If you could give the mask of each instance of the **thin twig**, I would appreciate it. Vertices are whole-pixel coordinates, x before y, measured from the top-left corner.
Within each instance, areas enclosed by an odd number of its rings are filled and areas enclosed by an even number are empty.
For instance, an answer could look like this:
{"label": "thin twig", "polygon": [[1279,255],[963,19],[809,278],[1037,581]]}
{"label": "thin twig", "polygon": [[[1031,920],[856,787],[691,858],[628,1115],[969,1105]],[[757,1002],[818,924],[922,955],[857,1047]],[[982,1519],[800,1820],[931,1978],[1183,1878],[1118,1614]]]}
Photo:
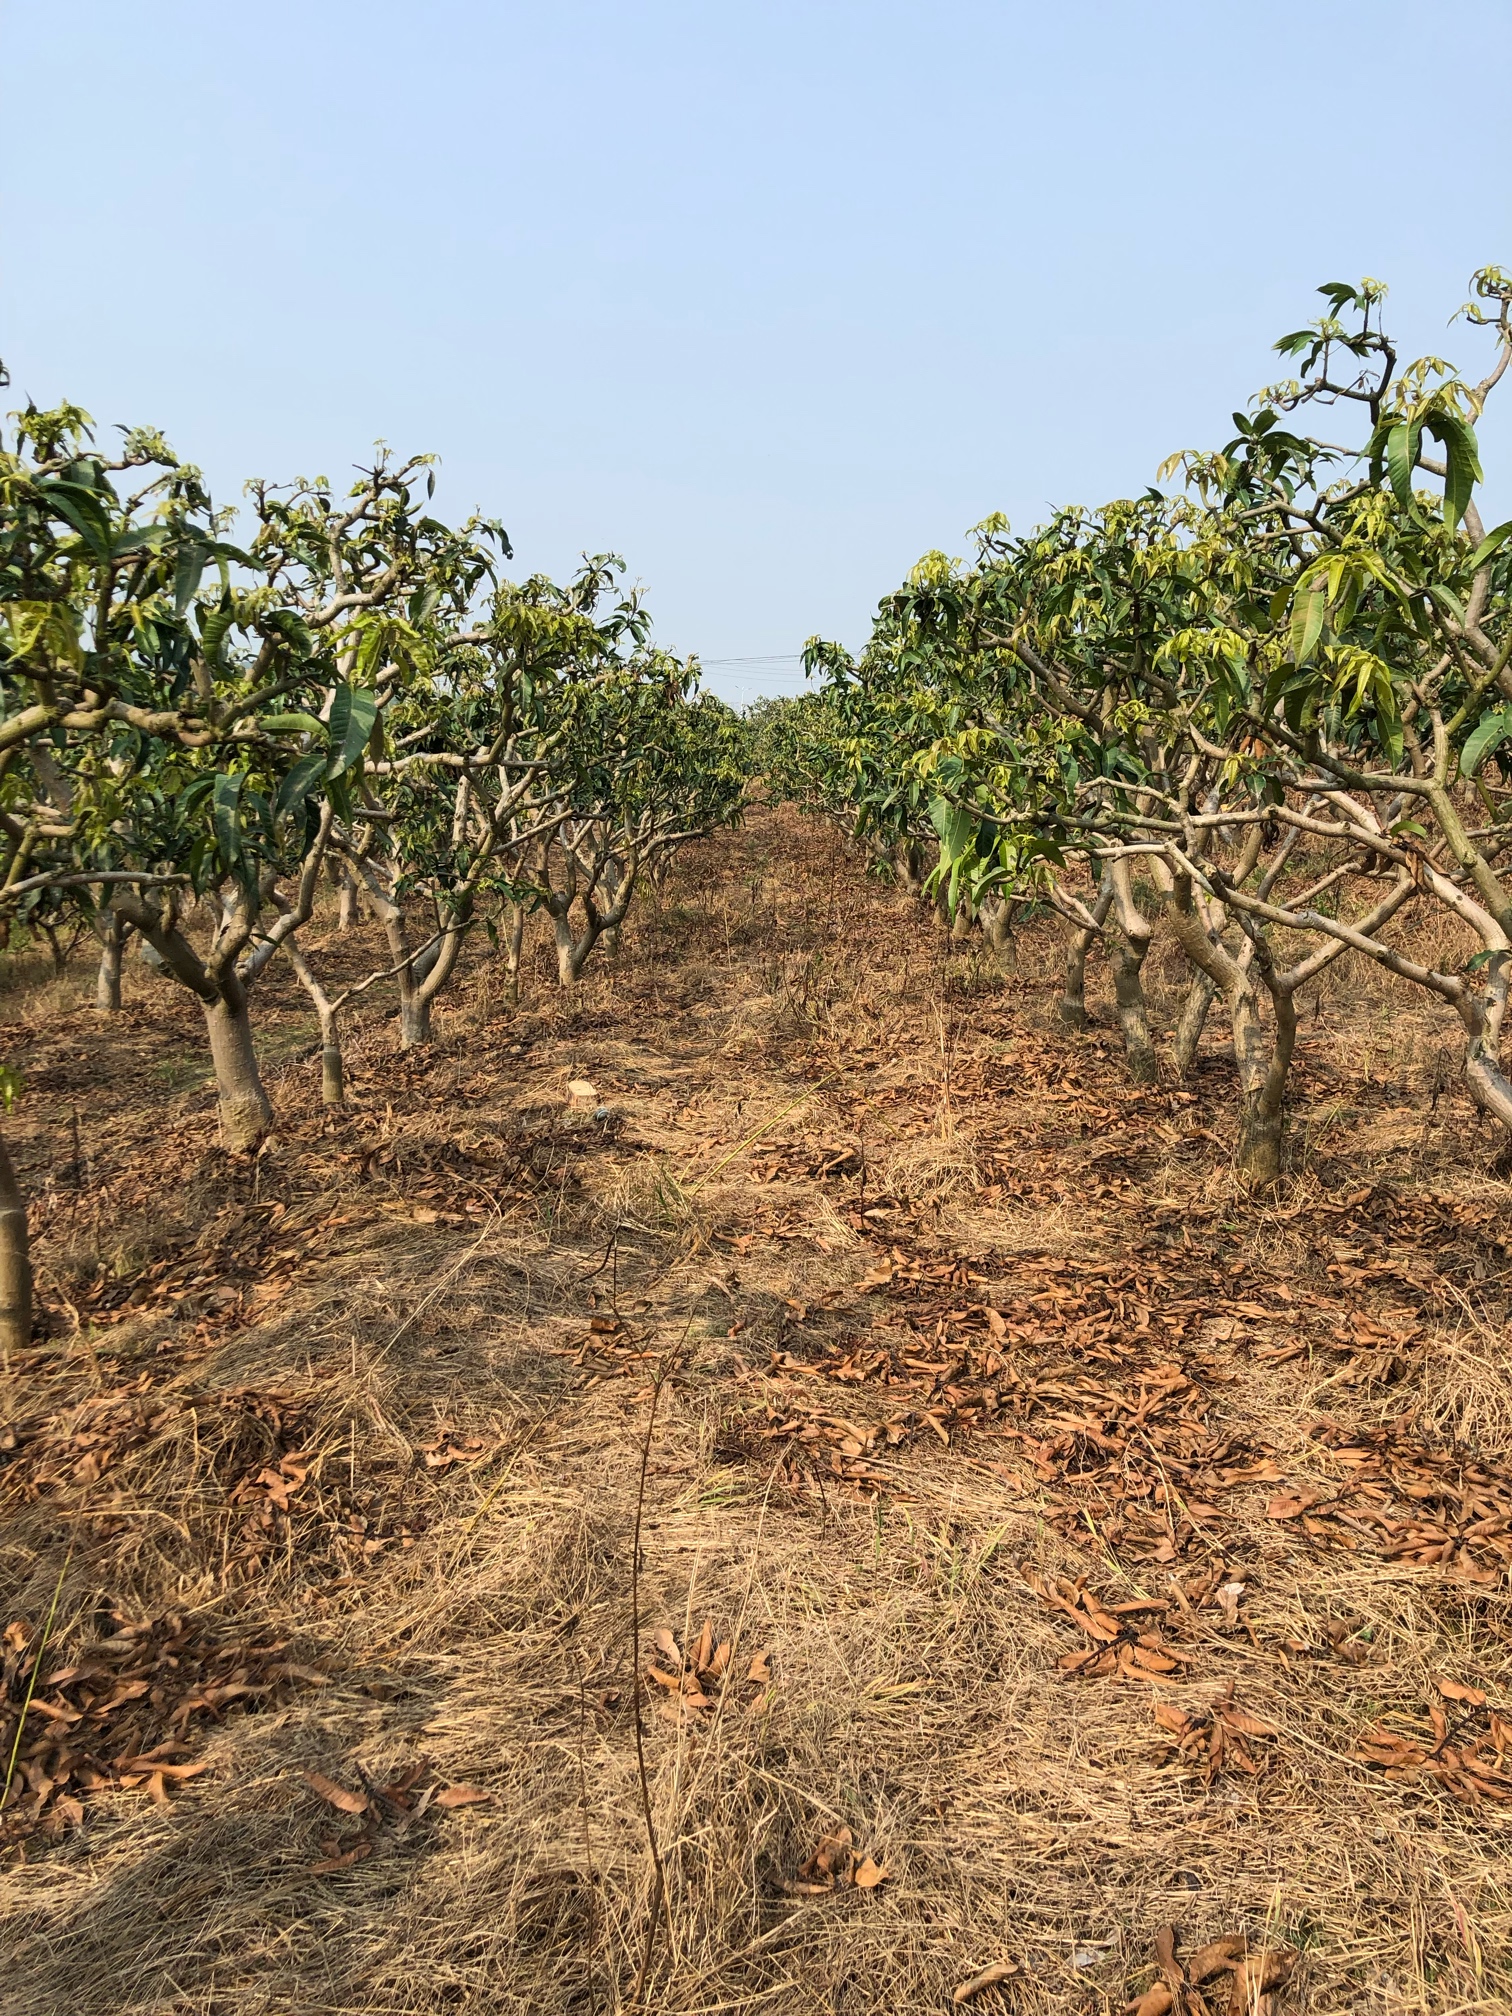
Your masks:
{"label": "thin twig", "polygon": [[681,1340],[663,1360],[653,1384],[641,1452],[632,1543],[631,1576],[632,1688],[636,1758],[643,1817],[654,1871],[655,1884],[644,1949],[628,2005],[633,2009],[639,2006],[653,1956],[655,1937],[666,1903],[666,1879],[654,1823],[645,1755],[640,1672],[640,1556],[646,1482],[655,1421],[661,1391],[692,1326],[691,1311]]}
{"label": "thin twig", "polygon": [[594,1970],[597,1942],[598,1919],[589,1813],[589,1797],[586,1766],[585,1741],[586,1709],[586,1670],[580,1667],[579,1680],[578,1755],[585,1863],[589,1884],[589,1915],[590,1931],[587,1954],[587,1982],[590,2016],[597,2016],[597,2000]]}

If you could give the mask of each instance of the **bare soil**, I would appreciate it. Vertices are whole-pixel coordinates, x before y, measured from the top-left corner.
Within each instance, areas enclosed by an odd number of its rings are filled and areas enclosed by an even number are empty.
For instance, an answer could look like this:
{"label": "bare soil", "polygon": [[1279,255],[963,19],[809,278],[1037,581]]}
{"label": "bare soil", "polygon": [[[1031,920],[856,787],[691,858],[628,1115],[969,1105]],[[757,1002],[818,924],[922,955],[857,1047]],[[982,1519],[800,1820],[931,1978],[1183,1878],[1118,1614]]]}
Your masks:
{"label": "bare soil", "polygon": [[[1306,1017],[1283,1191],[1250,1201],[1232,1183],[1233,1072],[1216,1019],[1189,1084],[1128,1085],[1100,967],[1083,1036],[1055,1028],[1057,941],[1034,926],[1002,965],[862,875],[840,841],[786,809],[690,850],[568,1002],[535,936],[518,1011],[481,942],[423,1054],[403,1056],[375,998],[349,1030],[350,1112],[321,1111],[315,1023],[290,973],[270,970],[254,1010],[280,1127],[255,1160],[220,1151],[197,1007],[131,959],[122,1014],[95,1014],[88,975],[10,960],[3,1040],[28,1087],[8,1129],[30,1198],[47,1334],[8,1372],[0,1447],[0,1597],[12,1790],[0,1822],[6,2016],[468,2011],[899,2012],[1045,2009],[1177,2009],[1473,2012],[1512,2005],[1512,1402],[1507,1343],[1508,1190],[1453,1068],[1454,1027],[1368,975],[1337,973]],[[315,940],[322,972],[362,974],[384,956],[372,928]],[[1183,1955],[1235,1934],[1199,1989],[1160,1967],[1162,1927]],[[1168,1028],[1180,973],[1161,945],[1147,969]]]}

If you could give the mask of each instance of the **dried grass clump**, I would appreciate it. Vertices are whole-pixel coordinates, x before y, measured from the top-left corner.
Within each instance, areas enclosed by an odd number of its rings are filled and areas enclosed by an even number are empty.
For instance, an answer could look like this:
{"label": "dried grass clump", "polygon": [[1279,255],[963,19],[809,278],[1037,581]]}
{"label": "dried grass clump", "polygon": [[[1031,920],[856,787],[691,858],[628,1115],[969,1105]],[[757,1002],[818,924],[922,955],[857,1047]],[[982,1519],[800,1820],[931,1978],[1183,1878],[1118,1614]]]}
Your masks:
{"label": "dried grass clump", "polygon": [[888,1192],[907,1203],[933,1203],[959,1199],[975,1193],[981,1186],[980,1166],[971,1139],[959,1130],[946,1135],[928,1135],[904,1144],[889,1155],[884,1166]]}

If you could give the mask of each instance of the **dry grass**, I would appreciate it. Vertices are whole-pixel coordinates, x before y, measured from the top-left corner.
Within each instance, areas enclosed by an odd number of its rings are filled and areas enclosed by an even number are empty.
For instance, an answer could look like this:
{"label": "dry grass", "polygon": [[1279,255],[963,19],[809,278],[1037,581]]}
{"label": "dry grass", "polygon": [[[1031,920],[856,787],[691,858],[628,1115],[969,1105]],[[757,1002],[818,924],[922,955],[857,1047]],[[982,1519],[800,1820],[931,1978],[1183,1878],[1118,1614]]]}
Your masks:
{"label": "dry grass", "polygon": [[[281,1133],[252,1166],[218,1154],[192,1011],[133,966],[121,1024],[21,990],[10,1013],[30,1091],[18,1140],[55,1332],[13,1381],[0,1553],[6,1615],[36,1631],[65,1572],[47,1671],[152,1620],[183,1619],[184,1650],[90,1740],[143,1751],[211,1655],[279,1642],[256,1693],[190,1716],[185,1747],[208,1770],[166,1791],[94,1789],[58,1839],[36,1832],[0,1871],[8,2016],[610,2010],[627,2007],[654,1906],[634,1721],[668,1890],[642,2004],[661,2013],[935,2011],[980,1967],[1011,1958],[1022,1972],[973,2006],[1019,2012],[1107,2009],[1150,1983],[1155,1928],[1174,1919],[1191,1943],[1242,1927],[1301,1953],[1290,2007],[1470,2014],[1512,2001],[1509,1831],[1493,1798],[1458,1802],[1431,1773],[1392,1780],[1354,1755],[1367,1728],[1424,1729],[1445,1677],[1512,1700],[1506,1584],[1388,1557],[1363,1529],[1266,1515],[1276,1491],[1340,1487],[1339,1443],[1383,1431],[1460,1465],[1512,1459],[1505,1339],[1505,1192],[1440,1051],[1453,1035],[1425,1009],[1334,977],[1304,1035],[1290,1176],[1279,1200],[1242,1200],[1228,1176],[1229,1076],[1217,1027],[1191,1089],[1128,1090],[1096,973],[1086,1037],[1053,1032],[1054,940],[1026,930],[1005,970],[861,879],[787,813],[695,851],[571,1008],[553,995],[542,941],[515,1019],[480,970],[440,1017],[432,1054],[398,1060],[381,1014],[353,1028],[354,1113],[323,1118],[303,1001],[276,972],[261,1010]],[[1050,1401],[978,1404],[980,1386],[1096,1379],[1116,1425],[1172,1354],[1190,1376],[1182,1433],[1056,1456]],[[1160,1603],[1174,1669],[1146,1679],[1068,1677],[1063,1663],[1088,1642],[1026,1579],[1083,1578],[1102,1600]],[[1174,1560],[1141,1539],[1145,1482],[1204,1436],[1270,1450],[1281,1481],[1239,1482],[1188,1518],[1194,1483],[1164,1488]],[[1207,1712],[1228,1695],[1278,1733],[1255,1741],[1260,1773],[1183,1767],[1152,1706]],[[479,1785],[489,1803],[360,1819],[332,1811],[301,1774],[381,1788],[424,1759],[434,1786]],[[707,1706],[667,1714],[668,1690],[638,1680],[662,1628],[686,1648],[707,1618],[734,1649]],[[799,1869],[839,1825],[889,1874],[878,1887],[803,1895]],[[641,1645],[631,1641],[632,1535],[653,1376],[662,1371],[638,1568]],[[1077,1299],[1075,1268],[1128,1262],[1122,1314]],[[563,1112],[566,1079],[597,1085],[608,1123]],[[1245,1583],[1234,1624],[1201,1589],[1216,1573]],[[259,1474],[293,1456],[304,1473],[282,1508]],[[323,1874],[332,1839],[371,1851]],[[1157,1012],[1176,981],[1151,955]],[[917,1352],[957,1369],[910,1374]]]}

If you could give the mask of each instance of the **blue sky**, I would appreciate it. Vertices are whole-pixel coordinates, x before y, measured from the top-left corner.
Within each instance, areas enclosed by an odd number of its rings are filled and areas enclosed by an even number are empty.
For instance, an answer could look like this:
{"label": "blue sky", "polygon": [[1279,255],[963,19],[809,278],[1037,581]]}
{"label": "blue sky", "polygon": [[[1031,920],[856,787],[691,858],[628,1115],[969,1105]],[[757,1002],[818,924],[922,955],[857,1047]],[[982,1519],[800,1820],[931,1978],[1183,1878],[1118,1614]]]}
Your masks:
{"label": "blue sky", "polygon": [[[1122,0],[906,0],[733,4],[340,0],[8,3],[0,12],[6,111],[0,138],[0,347],[20,396],[77,398],[102,421],[155,422],[229,500],[249,475],[343,474],[377,438],[442,456],[438,502],[459,515],[477,503],[509,526],[520,570],[567,571],[580,550],[619,550],[646,588],[662,642],[713,661],[794,655],[812,631],[860,644],[874,605],[926,548],[962,551],[965,528],[996,508],[1024,530],[1055,504],[1136,493],[1170,449],[1221,439],[1231,410],[1278,370],[1269,342],[1314,313],[1317,282],[1371,273],[1392,284],[1392,321],[1407,348],[1478,362],[1485,339],[1445,325],[1477,264],[1512,261],[1512,207],[1497,89],[1512,72],[1512,8],[1468,0],[1451,11],[1349,0]],[[1482,429],[1491,504],[1512,504],[1512,386]],[[790,667],[722,664],[710,682],[738,701],[799,684]]]}

